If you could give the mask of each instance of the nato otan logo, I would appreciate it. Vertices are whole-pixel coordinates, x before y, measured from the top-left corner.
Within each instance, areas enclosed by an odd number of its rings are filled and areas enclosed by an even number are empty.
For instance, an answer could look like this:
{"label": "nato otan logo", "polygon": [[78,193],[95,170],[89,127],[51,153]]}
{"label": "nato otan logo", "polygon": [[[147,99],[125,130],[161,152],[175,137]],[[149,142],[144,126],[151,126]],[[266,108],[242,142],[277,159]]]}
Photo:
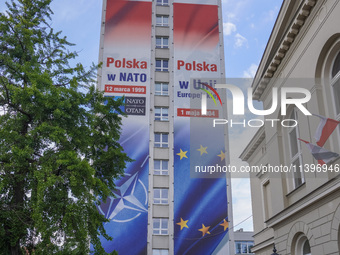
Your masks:
{"label": "nato otan logo", "polygon": [[[142,181],[139,176],[139,171],[135,172],[137,173],[132,174],[126,173],[121,182],[114,192],[114,197],[108,197],[106,201],[101,203],[101,205],[97,206],[99,212],[103,215],[108,219],[114,222],[118,222],[123,223],[132,221],[137,218],[142,214],[148,212],[147,206],[148,202],[148,194],[147,189],[145,185]],[[143,162],[140,168],[143,168],[148,159],[148,155]]]}

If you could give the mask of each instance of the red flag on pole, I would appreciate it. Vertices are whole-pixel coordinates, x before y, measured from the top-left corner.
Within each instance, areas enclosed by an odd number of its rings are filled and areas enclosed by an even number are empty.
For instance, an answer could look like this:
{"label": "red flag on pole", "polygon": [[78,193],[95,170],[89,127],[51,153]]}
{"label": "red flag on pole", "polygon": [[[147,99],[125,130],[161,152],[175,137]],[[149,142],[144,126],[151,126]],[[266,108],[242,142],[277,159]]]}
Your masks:
{"label": "red flag on pole", "polygon": [[330,162],[340,156],[339,155],[339,154],[329,151],[316,145],[312,144],[307,141],[306,141],[299,138],[298,139],[306,144],[312,155],[317,161],[318,159],[318,163],[322,165],[327,163]]}
{"label": "red flag on pole", "polygon": [[333,132],[334,130],[340,122],[333,119],[327,118],[326,117],[314,114],[313,115],[318,117],[320,118],[320,122],[315,134],[316,144],[321,147],[324,145],[328,138]]}

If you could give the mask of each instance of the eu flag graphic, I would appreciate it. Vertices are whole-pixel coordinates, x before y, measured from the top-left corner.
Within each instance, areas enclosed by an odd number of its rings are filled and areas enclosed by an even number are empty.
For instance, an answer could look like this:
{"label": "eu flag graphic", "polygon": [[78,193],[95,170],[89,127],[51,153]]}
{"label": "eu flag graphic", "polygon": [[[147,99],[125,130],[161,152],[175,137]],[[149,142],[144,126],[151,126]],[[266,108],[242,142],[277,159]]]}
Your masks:
{"label": "eu flag graphic", "polygon": [[224,164],[225,158],[224,144],[220,139],[218,144],[213,146],[212,141],[216,142],[216,139],[210,139],[217,133],[201,136],[200,134],[199,139],[195,139],[195,131],[186,120],[181,121],[177,120],[175,127],[175,153],[174,176],[175,180],[174,193],[174,203],[175,207],[174,218],[174,234],[175,254],[190,254],[201,255],[215,254],[218,248],[225,242],[224,238],[228,231],[228,210],[226,184],[226,178],[190,178],[190,169],[195,165],[209,165]]}

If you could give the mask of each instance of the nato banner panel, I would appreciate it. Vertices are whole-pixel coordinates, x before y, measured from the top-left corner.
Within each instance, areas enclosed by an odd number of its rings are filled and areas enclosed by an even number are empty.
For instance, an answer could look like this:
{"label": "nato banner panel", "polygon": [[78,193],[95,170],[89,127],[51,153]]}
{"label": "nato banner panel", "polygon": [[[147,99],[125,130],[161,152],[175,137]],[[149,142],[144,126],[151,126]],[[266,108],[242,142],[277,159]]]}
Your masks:
{"label": "nato banner panel", "polygon": [[[174,150],[174,244],[175,254],[227,254],[226,247],[228,229],[228,216],[226,174],[220,175],[216,178],[207,177],[206,173],[195,175],[191,173],[195,163],[199,167],[203,165],[217,165],[222,166],[226,164],[226,155],[223,128],[213,128],[211,119],[222,116],[222,101],[218,99],[218,94],[214,87],[217,81],[221,80],[224,66],[221,53],[219,38],[219,31],[218,6],[217,0],[194,0],[180,1],[174,1],[174,43],[175,73],[174,85],[175,89]],[[200,102],[206,93],[213,97],[207,96],[208,105],[207,114],[203,114],[200,107],[193,107],[191,101],[196,99]],[[218,101],[218,106],[210,107],[212,100]]]}
{"label": "nato banner panel", "polygon": [[123,117],[120,142],[128,156],[135,161],[127,164],[124,177],[116,182],[117,189],[114,193],[116,197],[111,197],[101,204],[97,209],[111,221],[105,224],[105,228],[108,234],[114,238],[111,242],[102,237],[101,240],[106,252],[111,252],[115,250],[120,254],[147,254],[148,195],[149,151],[149,111],[145,110],[149,108],[150,80],[152,2],[148,1],[107,0],[103,53],[102,59],[103,63],[101,80],[102,88],[105,92],[105,96],[124,97],[124,105],[122,109],[128,117]]}

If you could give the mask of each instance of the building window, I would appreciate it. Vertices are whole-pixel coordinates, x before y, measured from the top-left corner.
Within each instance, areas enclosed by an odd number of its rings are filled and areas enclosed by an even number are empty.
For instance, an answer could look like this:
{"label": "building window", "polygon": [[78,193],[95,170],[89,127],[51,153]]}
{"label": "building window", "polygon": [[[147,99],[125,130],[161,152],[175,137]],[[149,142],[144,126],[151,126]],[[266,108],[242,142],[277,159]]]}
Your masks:
{"label": "building window", "polygon": [[269,219],[272,215],[272,205],[270,185],[270,182],[271,181],[267,180],[262,184],[263,200],[264,214],[265,220]]}
{"label": "building window", "polygon": [[306,236],[302,234],[297,237],[295,245],[295,254],[307,255],[311,255],[311,248],[308,240]]}
{"label": "building window", "polygon": [[338,116],[340,113],[340,52],[339,52],[334,61],[333,64],[331,76],[331,84],[333,91],[334,99],[335,103],[335,107],[336,113]]}
{"label": "building window", "polygon": [[255,244],[251,241],[235,241],[235,248],[236,254],[254,254],[251,251],[251,249],[254,245]]}
{"label": "building window", "polygon": [[169,24],[169,16],[161,15],[157,16],[156,17],[156,26],[168,26]]}
{"label": "building window", "polygon": [[168,201],[168,189],[156,189],[152,190],[154,191],[153,199],[154,199],[153,203],[156,204],[166,204],[170,203]]}
{"label": "building window", "polygon": [[164,218],[154,218],[153,221],[153,234],[156,235],[168,235],[168,219]]}
{"label": "building window", "polygon": [[168,250],[160,249],[153,249],[153,251],[152,255],[168,255],[169,253],[169,251]]}
{"label": "building window", "polygon": [[[293,127],[288,128],[288,135],[290,154],[290,163],[294,166],[296,170],[297,171],[293,172],[294,189],[298,187],[304,183],[304,177],[300,167],[302,164],[302,157],[301,153],[300,144],[298,140],[299,136],[298,130],[297,126]],[[295,107],[290,115],[290,119],[295,120],[297,120],[297,113]],[[295,124],[291,123],[293,124],[289,126],[293,126]]]}
{"label": "building window", "polygon": [[310,241],[306,240],[303,245],[302,250],[302,254],[305,255],[311,255],[311,249],[310,247],[309,242]]}
{"label": "building window", "polygon": [[168,138],[168,134],[166,133],[155,133],[155,144],[154,142],[155,147],[169,147]]}
{"label": "building window", "polygon": [[168,115],[169,117],[168,110],[170,109],[163,107],[156,107],[155,110],[155,120],[158,121],[167,121],[169,120]]}
{"label": "building window", "polygon": [[170,161],[164,160],[154,160],[154,175],[166,175],[170,174],[168,172],[168,162]]}
{"label": "building window", "polygon": [[157,5],[169,5],[169,0],[157,0]]}
{"label": "building window", "polygon": [[156,71],[166,71],[170,70],[168,68],[169,64],[168,62],[170,61],[163,59],[156,59]]}
{"label": "building window", "polygon": [[339,224],[338,231],[338,249],[340,252],[340,226]]}
{"label": "building window", "polygon": [[155,83],[155,95],[169,95],[168,87],[168,83]]}
{"label": "building window", "polygon": [[169,46],[169,38],[167,37],[156,37],[156,48],[168,48]]}

